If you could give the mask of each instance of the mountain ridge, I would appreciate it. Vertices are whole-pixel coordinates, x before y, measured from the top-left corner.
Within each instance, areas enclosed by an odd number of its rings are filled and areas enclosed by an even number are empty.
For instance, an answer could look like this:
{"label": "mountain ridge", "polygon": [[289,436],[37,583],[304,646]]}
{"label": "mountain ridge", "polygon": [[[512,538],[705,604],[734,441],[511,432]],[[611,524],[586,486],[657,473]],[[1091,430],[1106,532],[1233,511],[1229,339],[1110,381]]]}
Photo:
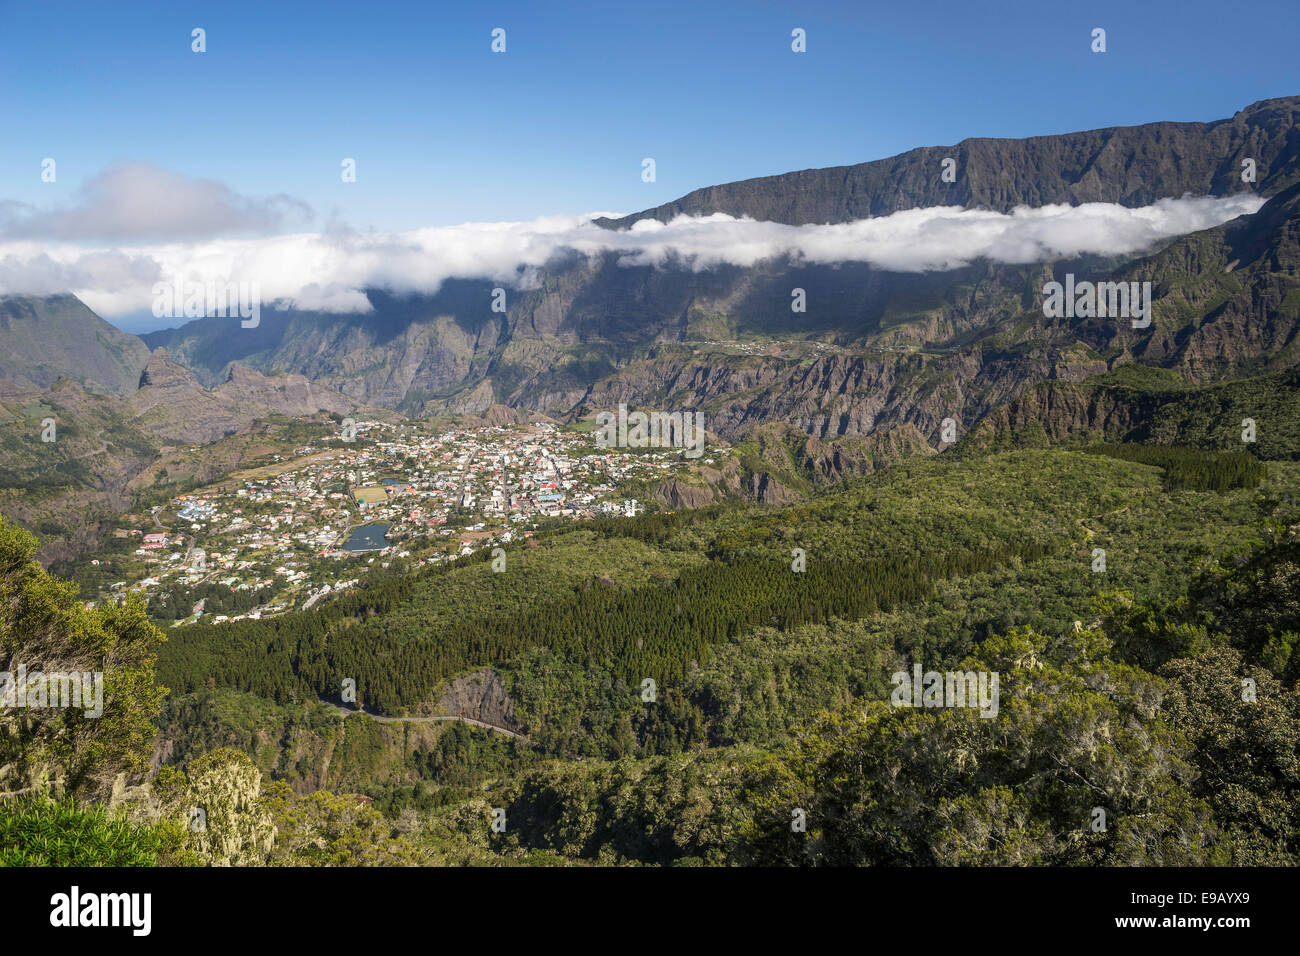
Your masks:
{"label": "mountain ridge", "polygon": [[[592,221],[607,229],[625,229],[646,218],[666,222],[679,215],[702,216],[718,213],[795,225],[847,222],[925,206],[956,205],[1007,212],[1019,205],[1041,206],[1054,203],[1115,202],[1132,208],[1187,194],[1220,196],[1242,191],[1240,159],[1254,158],[1260,194],[1271,195],[1300,180],[1300,159],[1292,130],[1300,110],[1300,95],[1259,100],[1228,118],[1204,123],[1160,122],[1023,138],[972,137],[952,145],[920,147],[890,157],[852,165],[803,170],[703,187],[670,202],[616,219],[600,217]],[[950,156],[958,161],[955,182],[941,180],[941,160]]]}
{"label": "mountain ridge", "polygon": [[[357,404],[384,406],[408,414],[480,414],[499,404],[569,421],[618,404],[701,410],[711,431],[734,443],[769,423],[786,423],[817,444],[800,453],[810,475],[828,478],[871,469],[901,453],[939,450],[941,421],[952,417],[964,430],[1042,381],[1078,382],[1132,364],[1175,370],[1189,385],[1273,373],[1300,364],[1300,96],[1258,101],[1229,119],[1206,124],[1151,124],[1024,140],[974,140],[1055,157],[1035,184],[1027,166],[1007,180],[1040,200],[1055,199],[1066,184],[1090,182],[1117,162],[1127,169],[1115,186],[1117,198],[1141,203],[1194,183],[1223,191],[1239,186],[1238,160],[1247,146],[1258,162],[1258,191],[1269,199],[1255,214],[1168,241],[1138,256],[1084,256],[1022,266],[980,260],[945,272],[899,273],[856,262],[824,267],[783,259],[701,270],[623,265],[616,254],[557,256],[530,289],[515,290],[504,313],[490,311],[492,282],[453,278],[434,295],[404,296],[368,289],[374,311],[360,315],[269,309],[258,328],[232,330],[228,319],[208,318],[141,336],[149,347],[162,347],[210,390],[257,372],[298,375]],[[1041,287],[1070,273],[1091,281],[1150,281],[1155,320],[1145,331],[1110,318],[1050,319],[1042,316]],[[907,193],[907,202],[928,202],[937,174]],[[790,289],[808,290],[809,311],[791,313]],[[834,200],[847,208],[864,198],[849,182]],[[187,384],[186,401],[211,404],[220,391],[202,397]],[[758,483],[783,480],[778,470],[754,475]],[[786,198],[800,202],[803,191],[791,187]]]}

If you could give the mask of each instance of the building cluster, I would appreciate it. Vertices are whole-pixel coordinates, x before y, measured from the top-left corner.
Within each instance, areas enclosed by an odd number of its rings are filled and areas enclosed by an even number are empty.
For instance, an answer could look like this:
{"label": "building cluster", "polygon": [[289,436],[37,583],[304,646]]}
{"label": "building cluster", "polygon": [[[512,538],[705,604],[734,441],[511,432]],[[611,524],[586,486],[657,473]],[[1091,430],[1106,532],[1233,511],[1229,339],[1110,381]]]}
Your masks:
{"label": "building cluster", "polygon": [[356,586],[370,565],[388,566],[394,557],[407,559],[417,568],[525,537],[544,520],[636,514],[642,507],[628,492],[629,484],[658,481],[688,466],[677,449],[598,449],[586,433],[549,424],[433,430],[429,425],[360,422],[346,433],[295,449],[294,455],[265,470],[268,474],[183,495],[155,515],[155,529],[125,529],[118,534],[141,538],[133,556],[140,573],[134,583],[116,582],[110,592],[139,591],[150,597],[169,591],[215,584],[232,592],[256,594],[255,606],[225,615],[196,602],[185,621],[257,618],[295,608],[308,608],[327,596]]}

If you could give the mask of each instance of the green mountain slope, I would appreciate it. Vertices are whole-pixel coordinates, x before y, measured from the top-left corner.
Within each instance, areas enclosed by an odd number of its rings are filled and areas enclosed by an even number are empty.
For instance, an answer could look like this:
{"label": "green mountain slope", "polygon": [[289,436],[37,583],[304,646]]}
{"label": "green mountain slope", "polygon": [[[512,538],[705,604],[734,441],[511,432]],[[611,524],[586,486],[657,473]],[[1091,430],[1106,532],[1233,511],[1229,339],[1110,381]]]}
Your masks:
{"label": "green mountain slope", "polygon": [[0,296],[0,379],[10,379],[18,384],[46,388],[62,377],[75,380],[90,391],[119,396],[134,392],[150,352],[138,337],[121,331],[96,315],[73,295],[42,297]]}

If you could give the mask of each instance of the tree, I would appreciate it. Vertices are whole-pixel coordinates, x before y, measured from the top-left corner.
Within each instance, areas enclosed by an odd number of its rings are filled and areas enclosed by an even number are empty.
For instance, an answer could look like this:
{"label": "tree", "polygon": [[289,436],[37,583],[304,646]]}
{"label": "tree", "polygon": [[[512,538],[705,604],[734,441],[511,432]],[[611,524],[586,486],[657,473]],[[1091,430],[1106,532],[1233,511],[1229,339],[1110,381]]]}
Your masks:
{"label": "tree", "polygon": [[56,673],[83,675],[82,688],[100,688],[103,712],[95,716],[93,706],[14,706],[0,709],[0,793],[14,793],[47,787],[55,793],[83,797],[107,796],[121,775],[145,771],[156,732],[154,724],[164,692],[155,682],[155,648],[166,638],[147,619],[143,602],[131,597],[124,603],[89,609],[78,600],[76,585],[50,576],[33,560],[36,538],[0,518],[0,667],[16,684],[21,666],[29,678]]}

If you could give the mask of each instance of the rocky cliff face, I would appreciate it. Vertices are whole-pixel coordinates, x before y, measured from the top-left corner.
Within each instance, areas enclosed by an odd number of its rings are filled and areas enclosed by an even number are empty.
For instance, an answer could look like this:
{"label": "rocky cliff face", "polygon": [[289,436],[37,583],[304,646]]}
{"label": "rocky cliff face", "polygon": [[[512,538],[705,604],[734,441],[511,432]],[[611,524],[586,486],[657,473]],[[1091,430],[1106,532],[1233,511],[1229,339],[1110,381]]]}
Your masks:
{"label": "rocky cliff face", "polygon": [[[1251,451],[1268,460],[1295,460],[1300,458],[1300,367],[1283,372],[1199,386],[1179,385],[1177,377],[1123,383],[1120,376],[1084,383],[1042,383],[986,415],[970,436],[973,447],[1086,440],[1180,445],[1216,450]],[[1255,423],[1256,439],[1249,447],[1242,439],[1242,421],[1248,418]]]}
{"label": "rocky cliff face", "polygon": [[165,350],[160,348],[154,351],[140,377],[140,387],[128,400],[131,409],[152,435],[165,440],[189,443],[207,443],[246,429],[258,418],[274,413],[290,416],[304,416],[327,412],[346,414],[356,410],[356,403],[340,393],[312,382],[302,375],[289,374],[271,377],[239,365],[231,365],[224,383],[213,389],[204,388],[191,371],[169,359]]}
{"label": "rocky cliff face", "polygon": [[[1259,101],[1227,119],[1209,123],[1157,123],[1021,139],[968,139],[954,145],[919,148],[887,159],[850,166],[802,171],[702,188],[675,201],[619,219],[597,219],[598,225],[621,230],[644,218],[667,222],[679,215],[703,216],[718,213],[792,224],[838,223],[888,214],[910,208],[946,205],[986,208],[1006,212],[1019,205],[1039,206],[1056,203],[1110,202],[1139,207],[1165,197],[1230,194],[1247,188],[1241,181],[1241,160],[1255,159],[1260,193],[1269,196],[1300,180],[1293,129],[1300,111],[1300,96]],[[944,182],[939,175],[945,157],[957,160],[955,182]]]}
{"label": "rocky cliff face", "polygon": [[518,730],[515,719],[514,702],[508,695],[506,687],[494,670],[487,668],[454,680],[445,688],[438,701],[439,707],[444,714],[465,717],[507,729]]}

